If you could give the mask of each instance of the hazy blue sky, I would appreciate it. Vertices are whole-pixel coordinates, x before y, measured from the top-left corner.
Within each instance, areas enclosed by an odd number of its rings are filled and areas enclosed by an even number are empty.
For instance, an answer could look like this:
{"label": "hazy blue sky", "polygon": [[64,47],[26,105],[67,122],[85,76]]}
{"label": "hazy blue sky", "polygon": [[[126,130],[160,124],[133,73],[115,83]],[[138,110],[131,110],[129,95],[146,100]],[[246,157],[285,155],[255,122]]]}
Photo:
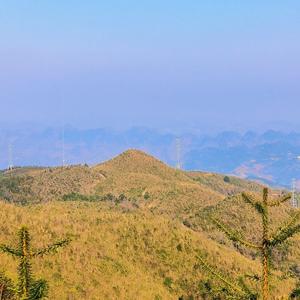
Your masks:
{"label": "hazy blue sky", "polygon": [[61,122],[63,109],[66,122],[79,127],[128,127],[136,125],[143,125],[155,127],[198,126],[202,128],[263,127],[273,126],[276,122],[298,124],[299,130],[300,92],[300,1],[277,1],[189,0],[185,1],[167,0],[136,1],[66,0],[39,1],[35,0],[5,0],[0,3],[0,92],[1,122],[34,121],[50,124]]}

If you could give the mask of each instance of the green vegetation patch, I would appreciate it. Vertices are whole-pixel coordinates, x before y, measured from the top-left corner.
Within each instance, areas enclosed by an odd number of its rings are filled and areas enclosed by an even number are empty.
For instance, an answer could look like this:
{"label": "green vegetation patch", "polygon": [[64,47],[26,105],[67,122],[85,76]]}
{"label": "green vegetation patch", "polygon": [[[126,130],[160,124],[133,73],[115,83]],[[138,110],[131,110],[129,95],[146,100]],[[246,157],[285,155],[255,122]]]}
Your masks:
{"label": "green vegetation patch", "polygon": [[22,204],[26,204],[28,198],[31,194],[31,190],[30,185],[32,182],[33,178],[29,176],[7,176],[1,175],[0,178],[0,198],[12,203]]}
{"label": "green vegetation patch", "polygon": [[116,196],[110,193],[103,195],[94,194],[90,195],[81,194],[79,193],[74,192],[67,194],[63,195],[62,199],[60,200],[65,201],[80,201],[93,202],[106,201],[116,203],[116,204],[121,203],[125,201],[130,201],[130,199],[128,198],[123,194]]}

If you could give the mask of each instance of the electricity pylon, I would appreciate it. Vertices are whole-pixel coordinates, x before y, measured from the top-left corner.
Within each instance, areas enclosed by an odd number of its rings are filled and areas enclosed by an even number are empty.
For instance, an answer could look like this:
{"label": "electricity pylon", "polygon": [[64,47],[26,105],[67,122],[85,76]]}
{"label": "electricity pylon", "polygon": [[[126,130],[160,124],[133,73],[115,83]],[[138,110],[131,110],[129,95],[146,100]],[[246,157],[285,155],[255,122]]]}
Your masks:
{"label": "electricity pylon", "polygon": [[181,155],[181,140],[180,138],[176,138],[176,168],[180,170],[181,168],[182,170]]}
{"label": "electricity pylon", "polygon": [[8,170],[12,170],[14,166],[13,163],[13,147],[12,142],[9,142],[8,149]]}
{"label": "electricity pylon", "polygon": [[296,197],[296,181],[294,178],[292,181],[292,192],[291,203],[292,207],[297,208],[298,208],[298,201]]}

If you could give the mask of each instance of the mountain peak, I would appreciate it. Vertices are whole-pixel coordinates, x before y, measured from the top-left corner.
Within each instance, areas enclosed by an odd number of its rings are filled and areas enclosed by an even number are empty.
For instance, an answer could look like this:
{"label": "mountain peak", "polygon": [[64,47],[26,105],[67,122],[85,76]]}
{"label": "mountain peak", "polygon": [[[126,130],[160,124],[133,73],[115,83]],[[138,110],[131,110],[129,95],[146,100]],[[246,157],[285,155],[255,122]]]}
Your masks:
{"label": "mountain peak", "polygon": [[133,149],[129,149],[112,159],[95,167],[108,172],[132,173],[139,173],[155,175],[165,179],[169,178],[180,177],[184,178],[186,181],[187,177],[183,172],[179,172],[156,158],[140,150]]}
{"label": "mountain peak", "polygon": [[118,156],[115,159],[119,157],[119,158],[134,159],[148,159],[153,160],[160,163],[164,164],[164,163],[160,161],[160,160],[149,154],[141,150],[135,149],[129,149],[123,152]]}
{"label": "mountain peak", "polygon": [[165,164],[156,158],[147,153],[140,150],[134,149],[128,149],[110,160],[107,161],[102,164],[98,165],[101,166],[111,166],[115,167],[120,166],[131,168],[135,168],[139,166],[139,167],[144,168],[149,164],[158,165],[162,167],[167,167]]}
{"label": "mountain peak", "polygon": [[141,155],[152,156],[148,154],[147,153],[141,150],[133,148],[131,148],[121,153],[120,155]]}

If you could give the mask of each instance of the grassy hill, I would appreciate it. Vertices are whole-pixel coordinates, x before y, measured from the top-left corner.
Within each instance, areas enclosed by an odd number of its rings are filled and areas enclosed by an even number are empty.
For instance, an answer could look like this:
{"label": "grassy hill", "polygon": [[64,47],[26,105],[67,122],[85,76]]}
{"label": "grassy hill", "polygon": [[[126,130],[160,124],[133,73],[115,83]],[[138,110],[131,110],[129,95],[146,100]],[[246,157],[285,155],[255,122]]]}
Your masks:
{"label": "grassy hill", "polygon": [[74,166],[51,168],[19,168],[0,173],[0,196],[10,202],[19,202],[20,198],[25,202],[44,202],[61,199],[64,195],[75,193],[87,195],[97,194],[102,195],[109,193],[116,195],[123,193],[128,197],[138,200],[143,199],[146,193],[148,194],[148,199],[164,199],[169,197],[173,199],[179,197],[190,198],[200,196],[199,202],[203,205],[215,203],[226,195],[234,194],[243,190],[259,191],[261,185],[234,177],[228,177],[229,181],[224,180],[224,176],[217,174],[198,172],[186,172],[171,168],[155,158],[140,151],[136,150],[128,150],[115,158],[104,163],[91,167],[78,165]]}
{"label": "grassy hill", "polygon": [[[61,236],[68,236],[73,238],[72,244],[68,247],[54,256],[47,256],[34,262],[33,270],[38,270],[37,275],[47,279],[50,284],[50,299],[160,299],[178,299],[180,295],[197,294],[198,284],[207,277],[201,268],[197,268],[198,262],[195,256],[195,250],[200,249],[211,264],[217,263],[222,271],[229,276],[236,277],[242,273],[259,273],[259,263],[242,255],[236,251],[209,239],[205,234],[192,231],[180,223],[166,218],[156,216],[150,213],[130,212],[125,213],[120,210],[112,210],[106,203],[58,202],[52,202],[35,206],[19,207],[9,204],[0,203],[0,218],[7,221],[1,224],[0,243],[15,243],[15,232],[21,224],[27,224],[35,238],[32,242],[34,246],[41,247]],[[6,269],[11,277],[15,276],[16,262],[11,258],[1,255],[1,268]],[[294,283],[291,279],[277,280],[274,292],[279,295],[292,288]],[[277,278],[281,278],[282,273],[277,273]]]}
{"label": "grassy hill", "polygon": [[[73,240],[72,244],[57,255],[35,260],[34,268],[40,276],[48,280],[50,284],[50,299],[177,299],[182,295],[200,295],[199,287],[208,280],[208,276],[199,266],[196,256],[198,249],[211,265],[218,265],[219,269],[229,277],[236,278],[242,274],[258,274],[260,270],[259,259],[256,255],[229,242],[214,228],[207,216],[213,214],[227,223],[244,232],[247,237],[255,239],[259,231],[257,217],[250,208],[242,203],[239,198],[230,195],[246,190],[257,194],[263,188],[260,184],[222,175],[197,172],[185,172],[171,168],[145,153],[134,150],[130,150],[109,161],[92,167],[84,166],[73,166],[62,168],[24,168],[5,172],[0,175],[0,196],[4,201],[0,202],[0,243],[13,243],[16,230],[22,224],[28,225],[34,237],[33,243],[37,248],[62,236],[70,236]],[[274,297],[286,296],[295,286],[300,255],[298,237],[290,241],[290,247],[282,249],[282,253],[276,253],[276,263],[272,285]],[[8,271],[8,275],[15,277],[15,261],[0,253],[0,267]],[[273,210],[274,223],[279,222],[292,211],[288,206],[281,210]],[[26,205],[14,205],[21,203]]]}
{"label": "grassy hill", "polygon": [[123,193],[128,199],[140,206],[146,206],[151,208],[160,212],[165,211],[174,214],[183,213],[188,210],[193,206],[200,208],[208,204],[215,203],[223,198],[223,195],[200,182],[195,181],[188,173],[171,168],[154,158],[140,151],[130,150],[123,153],[119,156],[107,162],[93,167],[81,166],[72,166],[64,168],[54,168],[22,169],[5,172],[0,178],[0,196],[10,202],[16,203],[20,202],[25,203],[36,203],[62,199],[66,196],[72,194],[91,196],[95,195],[100,198],[110,193],[116,197]]}

